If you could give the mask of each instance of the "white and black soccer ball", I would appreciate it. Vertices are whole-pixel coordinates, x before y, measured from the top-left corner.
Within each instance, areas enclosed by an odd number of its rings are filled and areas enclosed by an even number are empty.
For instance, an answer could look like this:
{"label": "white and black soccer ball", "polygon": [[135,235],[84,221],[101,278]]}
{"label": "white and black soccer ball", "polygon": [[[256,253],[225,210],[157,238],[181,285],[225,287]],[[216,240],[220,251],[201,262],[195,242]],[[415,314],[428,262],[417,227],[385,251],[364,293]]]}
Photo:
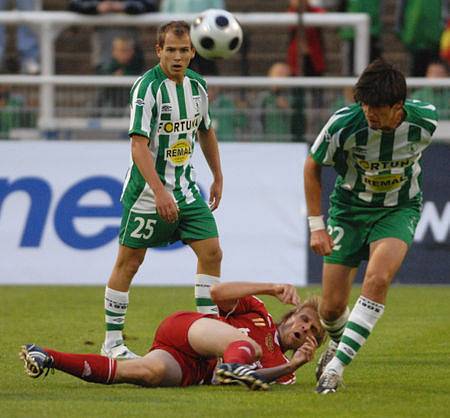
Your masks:
{"label": "white and black soccer ball", "polygon": [[190,29],[190,34],[192,42],[198,54],[207,59],[228,58],[235,54],[240,49],[243,39],[243,34],[242,29],[235,17],[227,11],[218,9],[208,9],[195,18]]}

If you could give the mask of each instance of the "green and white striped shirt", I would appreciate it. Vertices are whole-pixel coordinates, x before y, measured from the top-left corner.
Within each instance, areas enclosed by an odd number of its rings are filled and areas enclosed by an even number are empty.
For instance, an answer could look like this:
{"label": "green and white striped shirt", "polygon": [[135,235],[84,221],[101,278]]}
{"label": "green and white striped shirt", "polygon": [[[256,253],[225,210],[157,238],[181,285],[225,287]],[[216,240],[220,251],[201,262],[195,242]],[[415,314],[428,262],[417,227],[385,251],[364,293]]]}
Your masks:
{"label": "green and white striped shirt", "polygon": [[437,113],[435,107],[431,104],[415,100],[406,100],[404,107],[406,114],[404,121],[394,131],[386,132],[369,128],[361,106],[356,104],[343,108],[334,113],[322,130],[311,148],[311,156],[318,164],[334,166],[338,174],[332,199],[333,198],[351,205],[362,206],[390,207],[402,205],[415,198],[421,199],[421,161],[422,152],[431,142],[431,137],[437,126]]}
{"label": "green and white striped shirt", "polygon": [[[206,130],[210,129],[211,121],[208,108],[208,100],[206,83],[200,75],[191,70],[187,70],[182,84],[178,84],[167,77],[158,64],[136,80],[130,92],[131,112],[129,135],[135,134],[150,138],[149,148],[155,163],[156,170],[167,191],[171,192],[178,203],[182,202],[191,203],[199,194],[199,190],[195,182],[195,173],[191,161],[196,135],[198,129]],[[144,179],[132,159],[125,181],[121,199],[124,205],[136,212],[147,213],[155,212],[154,193]]]}

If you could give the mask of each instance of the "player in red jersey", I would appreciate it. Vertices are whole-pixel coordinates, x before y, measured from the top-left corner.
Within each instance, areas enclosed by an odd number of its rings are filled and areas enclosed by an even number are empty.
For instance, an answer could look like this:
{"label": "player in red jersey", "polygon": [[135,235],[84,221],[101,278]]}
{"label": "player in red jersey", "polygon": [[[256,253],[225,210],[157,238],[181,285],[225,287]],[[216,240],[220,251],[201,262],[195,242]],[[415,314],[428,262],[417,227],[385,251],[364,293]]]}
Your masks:
{"label": "player in red jersey", "polygon": [[[220,309],[220,317],[192,312],[177,312],[164,319],[158,328],[150,351],[142,358],[119,361],[98,355],[64,353],[30,344],[23,346],[20,355],[24,361],[26,372],[32,377],[39,377],[45,370],[58,369],[87,381],[106,384],[119,383],[130,383],[148,387],[175,386],[185,386],[212,382],[215,370],[215,381],[222,384],[239,383],[253,389],[269,389],[269,382],[290,383],[295,382],[295,370],[312,359],[317,348],[323,340],[324,334],[318,315],[318,299],[313,297],[301,303],[293,285],[277,284],[228,282],[215,285],[211,288],[211,297]],[[297,306],[285,314],[279,323],[275,323],[263,303],[254,295],[271,295],[285,303]],[[289,349],[294,352],[290,359],[284,355]],[[223,363],[217,366],[217,358],[223,358]]]}

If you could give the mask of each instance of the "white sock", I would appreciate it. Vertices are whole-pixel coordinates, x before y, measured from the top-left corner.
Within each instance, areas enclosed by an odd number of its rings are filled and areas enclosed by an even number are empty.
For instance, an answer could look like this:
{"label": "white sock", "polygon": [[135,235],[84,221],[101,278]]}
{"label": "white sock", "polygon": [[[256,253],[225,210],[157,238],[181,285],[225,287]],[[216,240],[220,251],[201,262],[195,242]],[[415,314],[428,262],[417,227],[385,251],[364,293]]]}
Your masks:
{"label": "white sock", "polygon": [[104,347],[110,348],[123,342],[123,336],[122,332],[124,327],[125,317],[127,311],[129,299],[129,292],[122,292],[106,287],[104,300],[106,329]]}
{"label": "white sock", "polygon": [[359,350],[366,341],[379,318],[380,318],[384,311],[384,305],[375,302],[361,295],[357,301],[350,315],[335,356],[326,367],[326,371],[332,369],[342,375],[344,369],[353,359]]}
{"label": "white sock", "polygon": [[211,296],[210,289],[213,284],[219,283],[219,277],[203,274],[196,274],[195,281],[195,299],[198,313],[218,315],[218,308],[216,304],[211,300]]}

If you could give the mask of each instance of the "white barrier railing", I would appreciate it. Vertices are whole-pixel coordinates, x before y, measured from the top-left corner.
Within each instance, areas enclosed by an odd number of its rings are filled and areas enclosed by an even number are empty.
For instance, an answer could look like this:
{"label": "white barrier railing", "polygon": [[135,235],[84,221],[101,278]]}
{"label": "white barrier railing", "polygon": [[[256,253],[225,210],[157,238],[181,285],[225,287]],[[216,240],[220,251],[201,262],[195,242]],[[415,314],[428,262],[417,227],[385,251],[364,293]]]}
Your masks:
{"label": "white barrier railing", "polygon": [[[0,13],[0,24],[16,25],[21,24],[28,24],[34,27],[39,34],[41,49],[41,75],[36,77],[24,76],[9,79],[1,77],[0,82],[6,82],[10,80],[16,84],[40,85],[39,126],[42,130],[53,129],[55,125],[54,108],[55,99],[54,94],[54,85],[59,84],[71,84],[69,77],[62,78],[54,76],[55,50],[54,45],[55,39],[62,30],[70,25],[97,26],[156,26],[171,20],[178,19],[190,22],[195,18],[196,14],[175,14],[151,13],[135,16],[124,15],[98,16],[89,16],[68,12],[31,12],[9,11]],[[355,31],[354,68],[356,74],[360,74],[368,62],[370,16],[363,13],[324,13],[316,14],[306,13],[301,16],[303,26],[331,27],[352,26]],[[298,24],[298,15],[294,13],[235,13],[236,17],[244,27],[257,26],[294,26]],[[129,81],[123,78],[123,84],[118,80],[113,82],[105,79],[103,85],[128,85]],[[90,82],[98,83],[101,76],[97,77],[86,77]],[[221,76],[221,80],[224,84],[226,78]]]}

